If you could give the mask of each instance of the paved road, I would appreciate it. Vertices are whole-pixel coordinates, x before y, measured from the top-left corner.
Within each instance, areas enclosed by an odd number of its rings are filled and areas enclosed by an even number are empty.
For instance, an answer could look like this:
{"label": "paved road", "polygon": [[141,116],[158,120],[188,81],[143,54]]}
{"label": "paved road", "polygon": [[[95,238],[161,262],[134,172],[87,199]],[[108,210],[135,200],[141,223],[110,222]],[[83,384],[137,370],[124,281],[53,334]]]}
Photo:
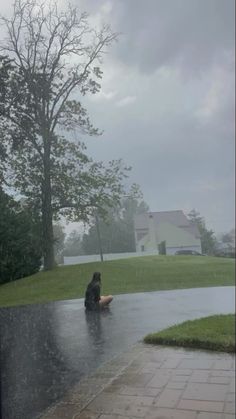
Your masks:
{"label": "paved road", "polygon": [[235,305],[234,296],[234,287],[215,287],[207,288],[134,294],[116,296],[110,310],[101,314],[93,313],[86,315],[83,308],[83,300],[76,300],[57,302],[41,305],[34,305],[0,310],[1,330],[1,371],[3,415],[4,419],[34,419],[49,405],[60,398],[68,388],[92,371],[142,338],[147,333],[159,330],[176,323],[213,314],[234,312]]}

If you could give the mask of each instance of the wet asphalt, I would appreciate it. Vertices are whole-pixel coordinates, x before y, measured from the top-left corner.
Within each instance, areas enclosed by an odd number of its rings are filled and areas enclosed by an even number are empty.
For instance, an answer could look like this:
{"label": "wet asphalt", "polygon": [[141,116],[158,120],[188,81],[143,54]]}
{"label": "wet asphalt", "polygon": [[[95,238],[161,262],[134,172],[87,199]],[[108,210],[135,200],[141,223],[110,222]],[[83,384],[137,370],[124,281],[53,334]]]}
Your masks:
{"label": "wet asphalt", "polygon": [[183,321],[220,313],[233,313],[235,309],[235,292],[234,287],[204,288],[143,293],[115,296],[110,308],[99,313],[86,313],[83,307],[83,299],[54,302],[48,304],[32,305],[0,309],[0,363],[2,419],[36,419],[50,405],[61,398],[66,391],[84,376],[92,372],[110,359],[126,350],[131,345],[142,339],[148,333],[153,332]]}

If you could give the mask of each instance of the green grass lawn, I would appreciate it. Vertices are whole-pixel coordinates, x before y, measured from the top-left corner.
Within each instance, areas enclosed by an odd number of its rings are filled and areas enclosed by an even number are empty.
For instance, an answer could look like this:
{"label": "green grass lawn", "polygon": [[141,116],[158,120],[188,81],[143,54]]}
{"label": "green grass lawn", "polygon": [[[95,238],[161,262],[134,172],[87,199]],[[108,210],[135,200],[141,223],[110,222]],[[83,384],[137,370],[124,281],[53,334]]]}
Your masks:
{"label": "green grass lawn", "polygon": [[235,315],[216,315],[192,321],[187,321],[179,325],[174,326],[157,333],[147,335],[144,339],[146,343],[167,345],[187,347],[202,349],[208,349],[218,351],[235,352]]}
{"label": "green grass lawn", "polygon": [[63,300],[83,297],[85,288],[95,270],[102,272],[102,293],[116,294],[140,292],[159,290],[180,289],[198,287],[217,286],[234,285],[234,259],[228,259],[212,257],[172,256],[149,256],[147,257],[140,257],[103,262],[99,262],[70,266],[58,267],[51,271],[45,272],[40,272],[32,276],[0,286],[0,306],[8,306],[25,304],[46,302],[56,300]]}

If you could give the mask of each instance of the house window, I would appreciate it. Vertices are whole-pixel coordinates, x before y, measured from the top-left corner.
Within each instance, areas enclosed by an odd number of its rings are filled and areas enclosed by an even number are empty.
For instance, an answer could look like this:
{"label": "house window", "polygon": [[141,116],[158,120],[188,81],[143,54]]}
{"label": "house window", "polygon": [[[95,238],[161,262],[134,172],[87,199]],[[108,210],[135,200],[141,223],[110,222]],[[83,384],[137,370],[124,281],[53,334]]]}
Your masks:
{"label": "house window", "polygon": [[141,250],[143,253],[145,249],[144,245],[141,245]]}

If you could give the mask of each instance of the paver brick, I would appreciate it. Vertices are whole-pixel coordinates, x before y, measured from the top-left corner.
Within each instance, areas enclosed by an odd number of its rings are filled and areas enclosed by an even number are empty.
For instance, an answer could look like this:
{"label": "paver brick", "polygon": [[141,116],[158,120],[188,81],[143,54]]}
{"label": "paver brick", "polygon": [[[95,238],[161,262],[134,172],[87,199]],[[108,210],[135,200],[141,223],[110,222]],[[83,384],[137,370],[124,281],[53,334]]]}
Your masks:
{"label": "paver brick", "polygon": [[214,361],[210,359],[211,360],[205,359],[185,359],[180,363],[179,367],[185,369],[195,369],[199,370],[206,369],[211,369],[213,365]]}
{"label": "paver brick", "polygon": [[231,379],[231,382],[229,388],[229,392],[234,393],[235,393],[235,378]]}
{"label": "paver brick", "polygon": [[142,387],[146,385],[152,378],[154,374],[150,373],[136,374],[131,373],[127,374],[124,373],[121,375],[116,379],[115,379],[114,383],[118,385],[121,384],[126,384],[138,386]]}
{"label": "paver brick", "polygon": [[182,369],[178,368],[177,370],[176,368],[175,375],[182,375],[186,376],[184,375],[190,376],[193,372],[193,370],[189,369]]}
{"label": "paver brick", "polygon": [[174,358],[169,358],[165,361],[162,363],[161,368],[169,368],[167,369],[177,368],[180,363],[182,360],[183,359],[178,357],[178,358],[172,357]]}
{"label": "paver brick", "polygon": [[106,386],[103,392],[105,393],[116,394],[120,394],[122,390],[123,386],[124,385],[120,385],[113,384]]}
{"label": "paver brick", "polygon": [[223,402],[211,401],[190,400],[185,400],[181,399],[179,403],[177,407],[177,408],[187,410],[187,409],[196,411],[215,412],[223,412],[224,404]]}
{"label": "paver brick", "polygon": [[184,389],[186,386],[187,385],[186,382],[182,382],[176,381],[178,382],[172,381],[171,380],[167,383],[166,388],[171,389]]}
{"label": "paver brick", "polygon": [[128,416],[134,418],[132,417],[142,418],[146,418],[148,413],[149,407],[147,406],[143,406],[131,405],[126,407],[124,406],[114,407],[111,413],[111,414],[115,415]]}
{"label": "paver brick", "polygon": [[227,402],[234,402],[235,404],[235,393],[228,393],[226,399]]}
{"label": "paver brick", "polygon": [[[95,412],[99,411],[102,413],[114,413],[114,410],[120,409],[124,412],[130,409],[132,405],[134,407],[152,406],[154,401],[154,397],[146,396],[135,396],[121,395],[111,396],[107,393],[103,393],[91,402],[88,406],[89,410]],[[121,414],[118,411],[117,414]]]}
{"label": "paver brick", "polygon": [[127,406],[132,405],[145,406],[149,406],[153,405],[155,399],[154,397],[146,396],[139,396],[131,395],[133,396],[125,395],[118,395],[115,400],[115,404],[120,405],[118,406],[122,405]]}
{"label": "paver brick", "polygon": [[214,376],[221,377],[221,376],[224,377],[234,377],[235,373],[235,371],[233,370],[212,370],[211,372],[211,376],[214,377]]}
{"label": "paver brick", "polygon": [[183,394],[183,399],[199,400],[206,401],[224,401],[227,393],[228,386],[219,384],[215,384],[195,383],[189,383],[186,388]]}
{"label": "paver brick", "polygon": [[235,413],[235,403],[233,402],[227,402],[225,403],[224,412],[227,413],[231,413],[229,414],[233,413],[231,414]]}
{"label": "paver brick", "polygon": [[207,383],[209,379],[210,370],[194,370],[192,374],[189,379],[189,382],[202,383]]}
{"label": "paver brick", "polygon": [[107,393],[104,392],[102,393],[89,403],[88,408],[91,411],[97,413],[95,412],[105,413],[109,413],[112,411],[113,403],[115,402],[115,398],[114,394],[111,395]]}
{"label": "paver brick", "polygon": [[155,403],[155,406],[159,407],[163,407],[172,408],[176,406],[182,394],[182,390],[170,389],[164,389],[161,394],[157,399]]}
{"label": "paver brick", "polygon": [[197,415],[197,419],[222,419],[222,413],[215,413],[205,412],[201,412]]}
{"label": "paver brick", "polygon": [[223,384],[229,384],[230,382],[230,377],[222,376],[218,377],[220,376],[213,376],[215,377],[211,377],[209,380],[210,383]]}
{"label": "paver brick", "polygon": [[147,362],[142,368],[140,371],[142,373],[153,373],[163,364],[160,362]]}
{"label": "paver brick", "polygon": [[213,365],[213,369],[222,370],[231,370],[232,372],[233,366],[233,359],[220,359],[222,360],[218,360],[214,361]]}
{"label": "paver brick", "polygon": [[148,384],[149,387],[160,388],[161,388],[165,387],[168,382],[168,377],[160,377],[156,376],[158,377],[154,377]]}
{"label": "paver brick", "polygon": [[155,397],[159,394],[161,390],[156,388],[150,387],[138,387],[128,386],[124,386],[120,389],[119,394],[134,396],[144,396]]}
{"label": "paver brick", "polygon": [[148,413],[147,417],[144,419],[196,419],[197,414],[196,412],[192,412],[188,410],[180,410],[165,408],[159,408],[155,409],[151,409]]}
{"label": "paver brick", "polygon": [[172,378],[173,383],[174,382],[178,382],[187,383],[189,381],[190,377],[191,376],[183,375],[178,375],[174,374]]}
{"label": "paver brick", "polygon": [[200,412],[197,417],[197,419],[235,419],[235,416],[230,414],[220,413],[201,412]]}

